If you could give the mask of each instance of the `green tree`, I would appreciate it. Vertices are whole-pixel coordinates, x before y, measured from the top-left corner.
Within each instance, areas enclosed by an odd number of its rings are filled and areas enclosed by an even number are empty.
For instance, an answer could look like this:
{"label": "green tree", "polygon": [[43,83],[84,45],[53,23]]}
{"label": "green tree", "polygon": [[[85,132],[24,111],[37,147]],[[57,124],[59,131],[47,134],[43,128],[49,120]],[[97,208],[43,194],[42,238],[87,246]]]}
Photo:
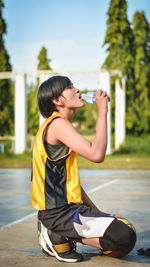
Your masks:
{"label": "green tree", "polygon": [[47,58],[47,49],[45,47],[41,47],[43,48],[41,49],[38,57],[38,62],[39,60],[37,68],[39,70],[52,70],[51,66],[50,65],[51,60]]}
{"label": "green tree", "polygon": [[[12,133],[14,117],[14,109],[13,92],[13,88],[11,82],[8,80],[0,80],[0,135],[3,135]],[[5,20],[4,20],[2,15],[2,11],[4,7],[4,4],[2,0],[0,0],[0,72],[5,72],[10,71],[12,70],[11,65],[9,61],[9,56],[5,48],[4,39],[4,35],[6,34],[7,30],[7,26]]]}
{"label": "green tree", "polygon": [[111,70],[120,70],[122,73],[122,75],[127,75],[129,68],[132,68],[133,64],[133,55],[132,51],[133,37],[132,31],[127,16],[127,4],[126,0],[111,0],[109,8],[107,13],[108,17],[107,22],[107,28],[106,35],[105,37],[103,46],[107,44],[107,49],[108,55],[103,65],[103,67],[108,69]]}
{"label": "green tree", "polygon": [[[36,134],[39,127],[39,113],[37,103],[37,94],[39,86],[39,78],[37,78],[36,86],[35,86],[32,84],[29,89],[28,98],[28,107],[27,111],[28,125],[28,132],[30,135],[34,135]],[[52,69],[49,64],[51,61],[47,56],[47,49],[44,47],[42,47],[38,56],[38,62],[37,69],[40,70],[52,70]]]}
{"label": "green tree", "polygon": [[[108,55],[103,65],[103,67],[109,70],[119,70],[121,73],[121,75],[126,77],[126,124],[127,132],[134,133],[134,127],[135,117],[136,117],[134,108],[133,104],[135,99],[134,98],[136,87],[135,89],[134,68],[134,55],[133,44],[134,38],[131,26],[127,16],[127,0],[111,0],[109,8],[107,13],[108,17],[107,22],[107,29],[105,39],[103,45],[107,45],[107,49]],[[112,125],[114,125],[115,105],[114,99],[112,99],[113,106],[112,107],[113,121]],[[115,97],[115,91],[112,92],[112,97]],[[114,90],[114,86],[112,86],[112,90]],[[114,78],[112,84],[114,85]]]}
{"label": "green tree", "polygon": [[136,134],[148,133],[150,130],[150,75],[150,27],[148,22],[145,16],[144,11],[141,12],[137,11],[134,15],[133,20],[134,48],[134,53],[135,57],[134,63],[134,67],[135,83],[136,89],[134,97],[135,98],[134,103],[135,117],[135,121],[134,119],[135,126],[134,126]]}

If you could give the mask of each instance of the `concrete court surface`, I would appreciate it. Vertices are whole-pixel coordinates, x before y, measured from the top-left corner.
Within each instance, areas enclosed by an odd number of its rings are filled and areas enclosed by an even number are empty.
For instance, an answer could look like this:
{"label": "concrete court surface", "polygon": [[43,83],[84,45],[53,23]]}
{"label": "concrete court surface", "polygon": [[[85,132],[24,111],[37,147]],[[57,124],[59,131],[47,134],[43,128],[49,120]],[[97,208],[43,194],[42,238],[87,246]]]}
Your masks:
{"label": "concrete court surface", "polygon": [[[137,242],[135,247],[131,253],[122,259],[115,259],[104,256],[100,256],[99,250],[88,246],[84,246],[79,244],[77,250],[83,253],[84,261],[79,263],[66,263],[60,262],[55,258],[46,256],[39,250],[36,228],[36,216],[33,216],[13,225],[13,224],[8,227],[1,229],[0,234],[0,267],[8,267],[12,266],[21,267],[26,267],[30,266],[35,267],[39,266],[42,267],[48,266],[52,267],[61,266],[101,266],[99,267],[107,266],[109,267],[114,266],[118,267],[125,266],[150,266],[150,257],[138,256],[137,251],[140,247],[145,249],[150,247],[150,171],[122,171],[108,170],[110,171],[99,170],[95,177],[90,178],[90,173],[89,171],[87,178],[85,174],[81,179],[81,182],[85,187],[91,198],[101,210],[115,214],[119,214],[125,217],[134,224],[137,231]],[[100,177],[97,176],[99,172]],[[95,186],[93,188],[93,182]]]}

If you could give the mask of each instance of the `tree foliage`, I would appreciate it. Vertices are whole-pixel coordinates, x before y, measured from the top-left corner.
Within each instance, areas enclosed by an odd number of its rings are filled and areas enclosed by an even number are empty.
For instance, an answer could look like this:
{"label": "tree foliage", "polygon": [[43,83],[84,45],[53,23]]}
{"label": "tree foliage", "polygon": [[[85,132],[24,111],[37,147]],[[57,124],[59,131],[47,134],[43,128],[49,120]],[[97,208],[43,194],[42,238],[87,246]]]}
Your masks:
{"label": "tree foliage", "polygon": [[123,73],[121,74],[126,74],[128,71],[129,67],[132,67],[133,63],[132,48],[133,40],[133,36],[127,16],[127,5],[126,0],[111,0],[110,2],[110,6],[107,13],[108,17],[107,22],[107,29],[105,38],[104,43],[103,45],[107,45],[107,49],[108,55],[103,65],[105,68],[113,70],[119,70]]}
{"label": "tree foliage", "polygon": [[134,14],[133,21],[134,47],[133,45],[135,58],[134,61],[134,68],[135,82],[135,86],[136,88],[134,97],[135,99],[134,103],[133,103],[136,116],[135,117],[135,132],[140,134],[149,132],[150,128],[150,27],[143,11],[141,12],[138,11]]}
{"label": "tree foliage", "polygon": [[[150,91],[149,87],[150,81],[150,38],[149,25],[146,19],[144,12],[136,12],[134,16],[132,25],[128,20],[127,15],[127,0],[111,0],[107,15],[108,15],[107,24],[107,29],[105,39],[103,45],[107,45],[107,50],[108,54],[104,63],[103,67],[109,70],[119,70],[122,75],[126,77],[126,123],[127,133],[134,134],[148,133],[149,129],[149,117],[150,117],[148,108],[149,104]],[[112,125],[114,125],[114,120],[115,112],[114,114],[115,105],[114,98],[113,100],[112,112],[113,116],[113,121]],[[111,84],[113,84],[112,89],[114,90],[114,78]],[[112,95],[114,97],[115,93],[113,90]]]}
{"label": "tree foliage", "polygon": [[[107,45],[107,50],[108,54],[104,62],[103,67],[109,70],[119,70],[122,75],[126,77],[126,97],[127,109],[128,117],[130,121],[127,122],[127,127],[132,125],[131,121],[134,114],[132,103],[134,99],[134,93],[135,89],[134,80],[134,71],[133,67],[134,63],[133,46],[133,41],[134,39],[132,30],[127,15],[127,4],[126,0],[111,0],[109,8],[107,13],[108,17],[107,22],[107,29],[105,39],[103,45]],[[112,98],[113,96],[112,103],[112,125],[114,131],[115,109],[115,90],[114,92],[115,87],[114,84],[116,79],[112,79]]]}
{"label": "tree foliage", "polygon": [[[27,116],[28,120],[28,132],[30,135],[34,135],[36,134],[39,127],[39,113],[37,103],[37,94],[39,86],[39,78],[37,78],[36,86],[32,84],[29,89],[28,100]],[[47,49],[44,47],[42,47],[39,53],[38,58],[38,62],[37,69],[40,70],[52,70],[52,69],[49,64],[51,61],[47,56]]]}
{"label": "tree foliage", "polygon": [[38,62],[37,69],[40,70],[52,70],[51,66],[50,65],[51,60],[47,58],[47,49],[44,47],[42,47],[39,54],[38,58]]}
{"label": "tree foliage", "polygon": [[[0,80],[0,129],[0,135],[2,135],[9,134],[13,132],[14,116],[14,100],[13,98],[14,94],[13,90],[13,86],[9,80]],[[4,37],[7,31],[7,26],[5,20],[4,20],[2,15],[2,11],[4,7],[4,4],[2,0],[0,0],[0,72],[2,72],[11,71],[12,69],[11,65],[9,61],[9,56],[5,48]]]}

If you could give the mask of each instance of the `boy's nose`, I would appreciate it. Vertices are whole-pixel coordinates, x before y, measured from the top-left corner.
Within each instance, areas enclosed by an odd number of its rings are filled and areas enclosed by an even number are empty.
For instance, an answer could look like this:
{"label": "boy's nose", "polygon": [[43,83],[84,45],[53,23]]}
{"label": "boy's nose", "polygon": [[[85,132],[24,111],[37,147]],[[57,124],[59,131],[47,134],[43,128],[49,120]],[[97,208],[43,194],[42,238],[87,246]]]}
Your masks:
{"label": "boy's nose", "polygon": [[76,89],[76,93],[79,93],[80,91],[77,87]]}

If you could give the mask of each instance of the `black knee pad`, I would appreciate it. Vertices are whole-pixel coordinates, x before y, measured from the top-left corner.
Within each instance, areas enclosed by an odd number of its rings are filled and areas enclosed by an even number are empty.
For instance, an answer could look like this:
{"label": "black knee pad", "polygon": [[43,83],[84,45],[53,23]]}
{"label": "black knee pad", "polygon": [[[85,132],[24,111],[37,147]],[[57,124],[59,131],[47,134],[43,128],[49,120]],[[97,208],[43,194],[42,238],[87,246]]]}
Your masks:
{"label": "black knee pad", "polygon": [[100,244],[102,247],[104,251],[129,251],[134,247],[136,240],[136,235],[135,230],[131,224],[125,219],[120,218],[116,218],[109,226],[106,230],[103,237],[101,238],[100,239]]}

